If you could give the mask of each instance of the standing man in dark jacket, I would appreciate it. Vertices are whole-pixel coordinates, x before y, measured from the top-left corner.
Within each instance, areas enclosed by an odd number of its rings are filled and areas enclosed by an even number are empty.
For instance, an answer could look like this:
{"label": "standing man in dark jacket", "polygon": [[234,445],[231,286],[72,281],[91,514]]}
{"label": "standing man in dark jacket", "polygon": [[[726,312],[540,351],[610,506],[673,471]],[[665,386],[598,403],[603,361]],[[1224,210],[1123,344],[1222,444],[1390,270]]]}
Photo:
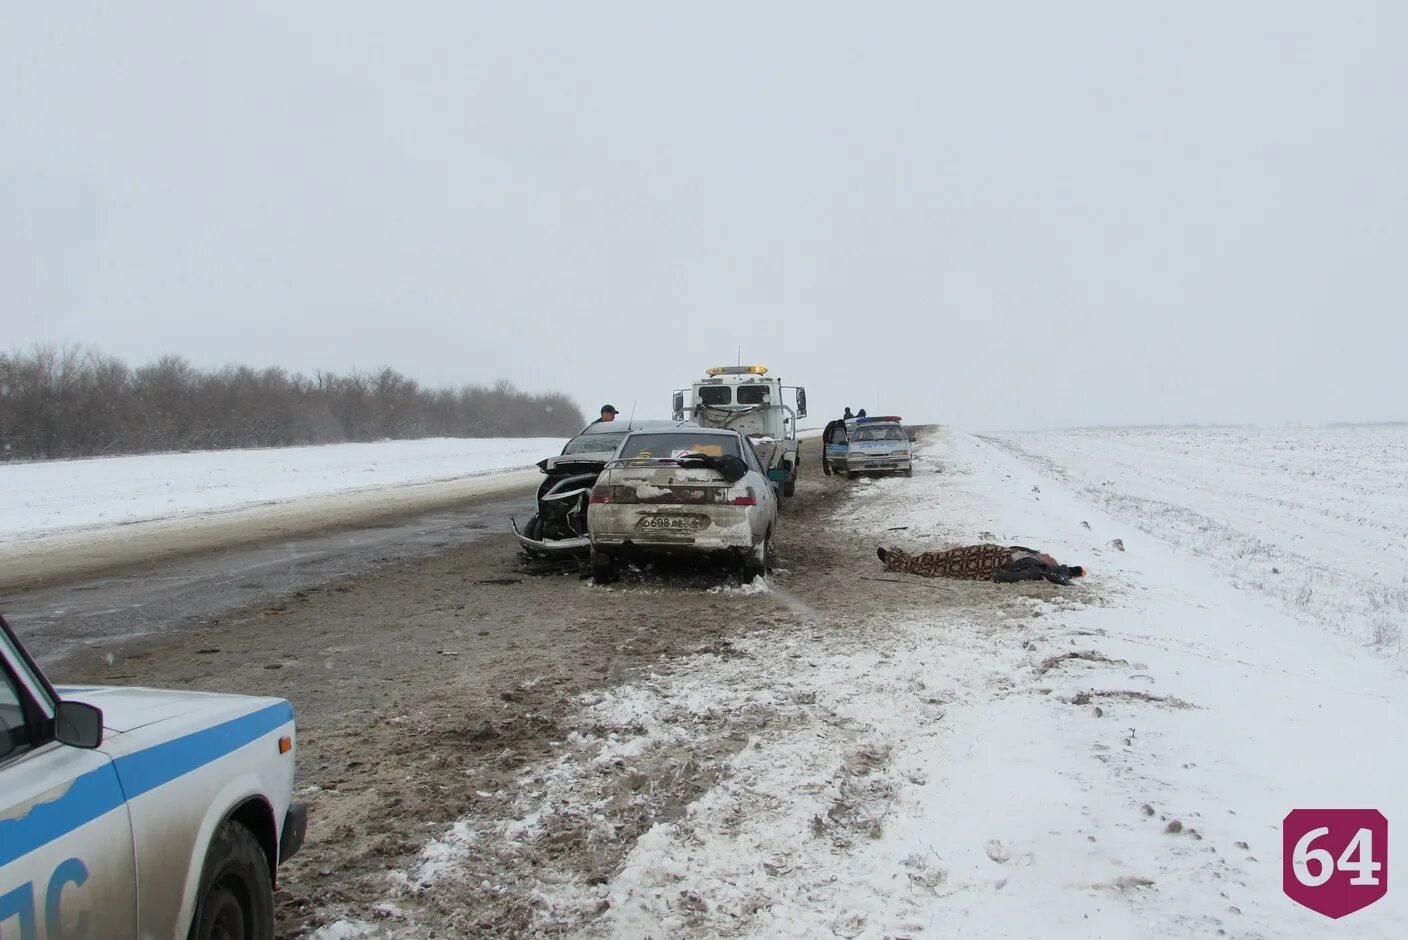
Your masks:
{"label": "standing man in dark jacket", "polygon": [[855,419],[850,408],[846,406],[844,417],[829,422],[824,429],[822,437],[822,448],[823,470],[826,475],[831,475],[832,471],[826,460],[826,446],[837,442],[833,439],[839,434],[845,435],[846,421]]}
{"label": "standing man in dark jacket", "polygon": [[832,472],[826,458],[826,447],[832,443],[833,436],[838,429],[844,428],[845,424],[844,419],[836,419],[828,423],[825,427],[822,437],[822,452],[823,470],[825,475],[831,475]]}

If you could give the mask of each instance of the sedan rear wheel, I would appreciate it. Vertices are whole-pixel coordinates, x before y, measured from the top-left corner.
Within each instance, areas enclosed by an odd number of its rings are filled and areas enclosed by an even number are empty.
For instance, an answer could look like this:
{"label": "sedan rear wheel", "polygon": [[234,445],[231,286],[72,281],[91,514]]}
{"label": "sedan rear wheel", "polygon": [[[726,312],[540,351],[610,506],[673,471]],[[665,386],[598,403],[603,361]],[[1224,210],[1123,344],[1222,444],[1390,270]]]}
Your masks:
{"label": "sedan rear wheel", "polygon": [[740,565],[740,575],[744,581],[751,581],[758,577],[765,575],[771,568],[774,554],[772,534],[770,530],[763,542],[745,555]]}
{"label": "sedan rear wheel", "polygon": [[611,556],[593,547],[590,553],[590,563],[593,580],[598,584],[608,584],[614,582],[617,578],[615,561]]}

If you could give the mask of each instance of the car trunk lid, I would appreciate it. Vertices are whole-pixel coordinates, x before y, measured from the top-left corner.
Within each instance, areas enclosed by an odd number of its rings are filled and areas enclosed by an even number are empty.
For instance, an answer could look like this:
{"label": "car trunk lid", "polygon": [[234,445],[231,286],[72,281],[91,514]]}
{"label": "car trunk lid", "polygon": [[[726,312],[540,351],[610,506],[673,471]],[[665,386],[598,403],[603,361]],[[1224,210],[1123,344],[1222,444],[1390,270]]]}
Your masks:
{"label": "car trunk lid", "polygon": [[603,474],[593,492],[592,501],[600,503],[685,506],[718,505],[749,505],[756,499],[750,488],[728,482],[718,469],[675,465],[668,461],[658,461],[646,466],[629,466],[612,469]]}

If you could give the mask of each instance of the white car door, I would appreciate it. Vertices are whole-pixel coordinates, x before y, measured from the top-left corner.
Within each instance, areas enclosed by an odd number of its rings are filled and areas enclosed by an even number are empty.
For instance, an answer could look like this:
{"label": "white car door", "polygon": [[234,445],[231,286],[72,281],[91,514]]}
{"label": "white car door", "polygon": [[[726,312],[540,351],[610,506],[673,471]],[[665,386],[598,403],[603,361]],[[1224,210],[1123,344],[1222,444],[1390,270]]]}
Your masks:
{"label": "white car door", "polygon": [[136,890],[131,827],[123,793],[110,758],[98,751],[73,747],[53,740],[54,700],[47,686],[35,675],[4,632],[0,630],[0,938],[8,940],[74,940],[136,936]]}
{"label": "white car door", "polygon": [[779,508],[780,485],[768,479],[765,469],[751,441],[746,436],[740,435],[745,463],[748,465],[747,483],[758,495],[760,514],[764,522],[760,535],[775,529]]}
{"label": "white car door", "polygon": [[[769,501],[768,512],[769,526],[775,534],[776,530],[776,525],[780,510],[780,490],[773,487],[765,487]],[[769,482],[766,477],[764,475],[764,481]]]}

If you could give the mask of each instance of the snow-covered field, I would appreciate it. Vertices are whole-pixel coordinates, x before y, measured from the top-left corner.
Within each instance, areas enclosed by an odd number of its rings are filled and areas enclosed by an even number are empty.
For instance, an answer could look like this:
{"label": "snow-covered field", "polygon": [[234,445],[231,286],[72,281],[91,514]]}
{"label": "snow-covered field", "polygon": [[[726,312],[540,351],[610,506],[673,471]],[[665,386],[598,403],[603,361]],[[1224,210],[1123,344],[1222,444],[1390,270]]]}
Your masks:
{"label": "snow-covered field", "polygon": [[450,480],[528,466],[560,450],[564,442],[558,439],[427,439],[420,440],[283,448],[216,451],[71,460],[0,464],[0,539],[11,541],[147,521],[214,513],[333,494]]}
{"label": "snow-covered field", "polygon": [[[588,697],[559,757],[525,774],[513,799],[519,817],[491,828],[469,819],[426,848],[421,866],[388,881],[383,924],[339,922],[318,936],[421,935],[403,905],[466,883],[501,892],[529,878],[540,926],[593,936],[906,937],[1403,937],[1408,919],[1408,893],[1400,890],[1337,924],[1296,905],[1282,894],[1281,818],[1298,807],[1373,807],[1400,826],[1408,816],[1408,700],[1395,646],[1400,592],[1403,484],[1388,472],[1404,447],[1401,431],[1350,432],[1124,432],[1022,436],[1019,452],[1008,443],[946,433],[929,447],[914,478],[858,482],[832,525],[862,543],[924,548],[984,540],[1036,546],[1092,571],[1071,588],[906,580],[866,612],[819,609],[775,578],[770,596],[806,617],[804,629],[761,624],[726,649],[664,662],[654,674]],[[642,801],[671,760],[674,774],[705,773],[695,762],[736,741],[697,799],[638,839],[606,883],[586,882],[567,869],[516,870],[517,853],[575,820],[589,846],[613,841],[622,780],[645,780]],[[1296,578],[1317,605],[1277,586]],[[498,871],[463,866],[488,854]]]}
{"label": "snow-covered field", "polygon": [[1211,562],[1234,586],[1272,598],[1289,615],[1368,644],[1389,655],[1401,656],[1404,629],[1408,626],[1408,426],[1279,429],[1145,429],[1051,432],[1001,436],[995,440],[1074,488],[1080,496],[1122,518],[1181,552]]}

